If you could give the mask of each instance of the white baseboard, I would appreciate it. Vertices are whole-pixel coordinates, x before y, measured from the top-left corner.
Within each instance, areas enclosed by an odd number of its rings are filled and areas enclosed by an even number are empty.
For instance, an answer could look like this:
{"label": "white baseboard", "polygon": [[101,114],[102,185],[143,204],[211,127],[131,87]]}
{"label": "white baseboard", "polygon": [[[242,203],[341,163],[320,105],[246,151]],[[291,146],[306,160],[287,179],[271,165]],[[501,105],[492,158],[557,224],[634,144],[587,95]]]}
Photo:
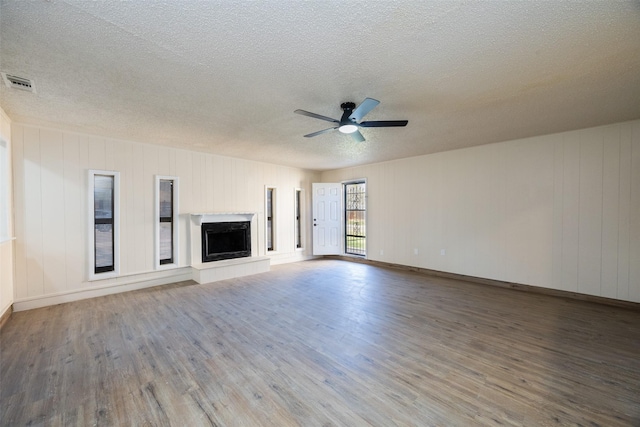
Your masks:
{"label": "white baseboard", "polygon": [[63,292],[28,298],[17,299],[13,302],[13,311],[22,311],[91,298],[125,292],[178,282],[192,279],[191,267],[187,267],[168,271],[163,271],[162,274],[149,274],[157,277],[142,278],[139,276],[126,277],[121,281],[107,285],[93,287],[85,289]]}
{"label": "white baseboard", "polygon": [[12,310],[12,304],[14,303],[10,303],[0,310],[0,329],[8,319],[8,318],[11,314]]}

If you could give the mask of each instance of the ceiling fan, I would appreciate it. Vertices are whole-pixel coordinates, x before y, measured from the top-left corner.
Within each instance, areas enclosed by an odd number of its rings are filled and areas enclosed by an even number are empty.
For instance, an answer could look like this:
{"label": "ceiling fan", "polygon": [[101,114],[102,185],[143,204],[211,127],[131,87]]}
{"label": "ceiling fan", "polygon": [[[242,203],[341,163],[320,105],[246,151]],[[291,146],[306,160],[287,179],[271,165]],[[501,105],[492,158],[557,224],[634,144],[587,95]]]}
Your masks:
{"label": "ceiling fan", "polygon": [[362,127],[396,127],[407,126],[408,120],[374,121],[361,121],[363,117],[379,104],[379,101],[371,98],[366,98],[358,107],[352,102],[345,102],[340,105],[343,111],[340,121],[335,119],[303,110],[298,109],[293,112],[295,113],[331,122],[337,125],[334,127],[304,135],[304,137],[311,137],[337,130],[343,133],[348,134],[357,142],[362,142],[366,140],[357,128]]}

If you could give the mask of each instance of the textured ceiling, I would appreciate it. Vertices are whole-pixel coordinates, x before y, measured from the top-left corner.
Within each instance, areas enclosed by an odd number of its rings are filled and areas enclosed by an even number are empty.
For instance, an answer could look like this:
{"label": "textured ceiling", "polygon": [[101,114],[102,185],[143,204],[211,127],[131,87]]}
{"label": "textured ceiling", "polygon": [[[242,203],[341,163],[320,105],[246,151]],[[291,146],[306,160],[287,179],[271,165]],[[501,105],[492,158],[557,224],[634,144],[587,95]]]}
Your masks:
{"label": "textured ceiling", "polygon": [[[52,1],[1,1],[0,6],[0,70],[36,81],[37,94],[1,87],[0,105],[13,120],[120,138],[319,170],[326,170],[640,118],[640,1],[598,2],[406,1],[159,1],[102,2]],[[299,108],[339,119],[341,101],[361,102],[367,96],[382,101],[365,120],[409,119],[408,127],[364,129],[365,143],[357,143],[337,132],[304,139],[302,135],[330,127],[326,122],[292,113]]]}

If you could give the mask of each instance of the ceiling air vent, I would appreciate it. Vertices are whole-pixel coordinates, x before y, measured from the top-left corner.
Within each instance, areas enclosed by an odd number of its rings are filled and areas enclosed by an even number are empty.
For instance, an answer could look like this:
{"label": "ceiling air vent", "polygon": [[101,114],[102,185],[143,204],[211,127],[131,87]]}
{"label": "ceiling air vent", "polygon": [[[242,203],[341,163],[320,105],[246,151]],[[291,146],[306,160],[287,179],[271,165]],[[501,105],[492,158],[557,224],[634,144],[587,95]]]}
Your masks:
{"label": "ceiling air vent", "polygon": [[1,74],[4,81],[7,87],[18,89],[35,93],[35,86],[32,80],[25,78],[12,75],[2,72]]}

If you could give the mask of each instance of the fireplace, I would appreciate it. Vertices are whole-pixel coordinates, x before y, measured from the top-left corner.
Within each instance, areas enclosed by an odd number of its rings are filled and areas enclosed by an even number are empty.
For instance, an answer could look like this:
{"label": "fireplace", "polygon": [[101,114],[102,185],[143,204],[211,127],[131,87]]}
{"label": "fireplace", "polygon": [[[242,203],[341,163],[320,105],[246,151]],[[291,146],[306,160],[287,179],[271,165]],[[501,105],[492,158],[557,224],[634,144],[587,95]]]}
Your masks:
{"label": "fireplace", "polygon": [[232,222],[220,222],[202,223],[201,228],[202,262],[208,262],[229,259],[247,257],[251,257],[251,221],[234,221]]}
{"label": "fireplace", "polygon": [[190,213],[190,258],[193,280],[201,284],[266,272],[270,271],[270,258],[265,256],[259,256],[258,249],[258,233],[259,227],[256,213],[246,212],[220,212],[216,213]]}

